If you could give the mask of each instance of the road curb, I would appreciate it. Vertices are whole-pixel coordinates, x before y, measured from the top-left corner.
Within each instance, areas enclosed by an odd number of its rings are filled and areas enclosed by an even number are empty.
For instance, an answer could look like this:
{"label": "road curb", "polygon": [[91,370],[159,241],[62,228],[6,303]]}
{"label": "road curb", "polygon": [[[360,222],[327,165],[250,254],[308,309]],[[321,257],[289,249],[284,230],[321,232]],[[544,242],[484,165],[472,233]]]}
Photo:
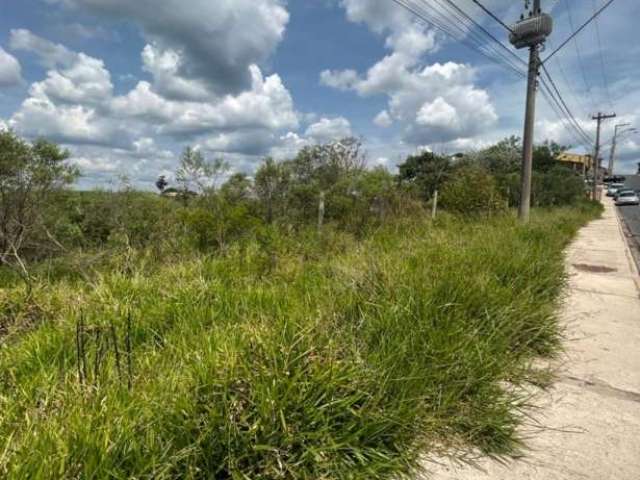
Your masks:
{"label": "road curb", "polygon": [[[640,293],[640,272],[639,268],[640,262],[640,242],[632,234],[625,220],[620,213],[617,207],[614,206],[618,227],[625,241],[625,246],[626,254],[628,258],[634,278],[633,279]],[[634,252],[631,244],[634,244],[638,253]]]}

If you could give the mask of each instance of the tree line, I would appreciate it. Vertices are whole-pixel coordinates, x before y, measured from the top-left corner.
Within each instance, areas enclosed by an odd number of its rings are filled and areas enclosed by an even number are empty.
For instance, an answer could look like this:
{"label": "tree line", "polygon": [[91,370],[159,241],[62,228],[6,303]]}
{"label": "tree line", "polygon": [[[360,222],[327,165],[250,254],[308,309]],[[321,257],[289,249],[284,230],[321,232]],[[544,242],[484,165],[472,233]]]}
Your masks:
{"label": "tree line", "polygon": [[[321,145],[307,146],[291,159],[279,162],[269,158],[264,159],[253,175],[231,172],[230,165],[221,158],[207,159],[202,151],[189,147],[182,154],[173,185],[163,176],[155,184],[163,195],[137,190],[126,182],[116,191],[80,191],[72,188],[81,173],[69,161],[69,152],[46,140],[28,141],[8,130],[0,133],[0,264],[30,284],[30,265],[55,257],[76,257],[113,248],[136,250],[147,249],[160,259],[169,252],[198,251],[211,254],[242,243],[243,239],[257,239],[266,245],[279,235],[320,236],[327,230],[343,231],[358,236],[383,223],[407,216],[425,215],[435,193],[439,190],[439,205],[449,213],[461,215],[487,215],[503,213],[516,206],[519,198],[521,143],[514,136],[480,151],[450,156],[424,151],[408,156],[394,173],[382,167],[368,168],[365,153],[358,139],[348,138]],[[551,142],[545,142],[534,149],[533,206],[544,207],[574,203],[584,198],[584,179],[556,161],[565,148]]]}

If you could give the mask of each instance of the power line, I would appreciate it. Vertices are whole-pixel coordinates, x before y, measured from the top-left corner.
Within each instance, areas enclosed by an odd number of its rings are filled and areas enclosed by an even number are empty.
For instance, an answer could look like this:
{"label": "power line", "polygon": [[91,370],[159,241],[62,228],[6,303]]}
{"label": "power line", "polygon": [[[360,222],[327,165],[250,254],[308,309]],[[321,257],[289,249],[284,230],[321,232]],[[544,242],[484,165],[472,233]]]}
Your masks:
{"label": "power line", "polygon": [[[609,86],[609,82],[607,76],[603,53],[601,37],[599,23],[597,17],[594,22],[597,40],[599,48],[599,54],[601,71],[602,75],[603,83],[609,104],[613,110],[614,108],[610,91]],[[596,0],[592,0],[594,13],[597,7]]]}
{"label": "power line", "polygon": [[544,64],[551,58],[560,50],[583,30],[587,26],[594,20],[606,9],[612,4],[614,0],[610,0],[602,7],[591,17],[577,30],[568,38],[557,48],[542,62]]}
{"label": "power line", "polygon": [[444,0],[449,4],[473,24],[483,32],[489,37],[497,44],[503,49],[505,50],[510,54],[515,56],[519,59],[518,55],[513,54],[512,50],[501,42],[492,34],[460,8],[460,7],[451,0]]}
{"label": "power line", "polygon": [[[458,40],[497,64],[514,72],[521,77],[526,77],[526,62],[517,55],[451,0],[392,0],[397,4],[410,12],[422,21],[442,31],[454,39]],[[543,79],[541,83],[543,90],[543,94],[562,124],[579,143],[588,145],[592,142],[577,121],[557,88],[551,89]]]}
{"label": "power line", "polygon": [[566,103],[563,103],[562,97],[558,97],[558,94],[549,86],[547,82],[543,80],[540,83],[542,93],[548,103],[560,121],[563,126],[572,137],[576,140],[578,144],[583,146],[590,151],[593,141],[584,131],[577,121],[566,110]]}
{"label": "power line", "polygon": [[[585,115],[591,111],[592,111],[588,103],[583,96],[577,95],[574,88],[573,89],[573,84],[569,81],[569,77],[560,59],[557,55],[553,60],[557,66],[563,80],[566,88],[569,92],[572,98],[574,103],[582,108]],[[548,37],[547,41],[552,48],[554,48],[552,40]]]}
{"label": "power line", "polygon": [[[578,64],[587,93],[589,97],[591,105],[594,105],[593,97],[589,83],[587,77],[585,70],[581,52],[576,38],[574,37],[573,41],[574,43]],[[570,28],[572,33],[575,33],[575,30],[571,6],[569,0],[564,0],[565,5],[568,17]]]}
{"label": "power line", "polygon": [[482,39],[478,39],[477,32],[472,31],[465,22],[456,21],[446,17],[446,14],[436,8],[432,5],[425,5],[437,15],[428,14],[424,4],[419,3],[415,0],[392,0],[397,4],[410,12],[423,22],[436,28],[454,39],[459,41],[468,47],[476,51],[489,60],[507,69],[512,71],[519,76],[523,76],[524,72],[520,69],[503,53],[498,51],[490,46],[483,43]]}
{"label": "power line", "polygon": [[[517,70],[521,71],[520,75],[526,75],[524,69],[517,68],[519,63],[523,68],[527,64],[508,47],[501,42],[492,34],[451,0],[432,0],[453,15],[456,25],[462,23],[469,34],[473,35],[481,46],[490,50]],[[417,0],[422,4],[433,9],[431,3],[424,0]]]}
{"label": "power line", "polygon": [[479,6],[482,10],[490,16],[507,30],[511,33],[515,32],[499,18],[488,9],[481,3],[477,0],[472,0],[475,4]]}
{"label": "power line", "polygon": [[585,149],[590,150],[585,141],[570,123],[567,121],[566,116],[562,111],[561,103],[556,99],[551,90],[546,83],[541,83],[541,87],[540,91],[543,97],[558,119],[563,128],[576,140],[578,145],[585,146]]}
{"label": "power line", "polygon": [[542,64],[542,69],[558,97],[564,109],[568,116],[569,120],[577,129],[580,132],[581,136],[591,143],[594,142],[578,123],[570,109],[568,107],[554,81],[544,64]]}

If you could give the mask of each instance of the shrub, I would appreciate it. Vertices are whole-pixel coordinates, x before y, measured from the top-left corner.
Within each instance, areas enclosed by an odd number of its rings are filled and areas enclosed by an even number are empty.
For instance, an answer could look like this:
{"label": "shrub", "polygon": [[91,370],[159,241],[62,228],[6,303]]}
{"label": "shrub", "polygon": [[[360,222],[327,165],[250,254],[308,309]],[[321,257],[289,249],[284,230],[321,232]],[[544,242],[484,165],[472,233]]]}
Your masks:
{"label": "shrub", "polygon": [[441,206],[451,212],[469,215],[488,214],[502,212],[506,209],[506,200],[497,188],[495,179],[482,168],[475,166],[466,166],[456,170],[452,179],[442,188],[441,201]]}
{"label": "shrub", "polygon": [[[0,438],[7,439],[0,461],[0,476],[9,479],[109,478],[338,479],[365,480],[414,476],[422,455],[453,444],[463,451],[477,449],[497,457],[516,453],[520,444],[517,429],[526,400],[504,384],[520,384],[533,374],[529,366],[534,355],[551,355],[558,350],[559,330],[554,311],[563,284],[563,251],[576,229],[595,214],[594,207],[585,207],[533,213],[531,224],[523,226],[505,215],[476,222],[452,219],[440,226],[414,219],[388,224],[362,242],[336,241],[324,255],[311,227],[305,237],[283,238],[273,226],[261,228],[256,243],[249,239],[245,250],[231,249],[223,256],[203,256],[160,266],[156,272],[105,272],[92,286],[61,283],[48,291],[53,298],[66,298],[48,308],[51,318],[0,349]],[[92,386],[78,384],[75,328],[81,310],[91,333],[110,326],[122,333],[132,312],[133,383],[130,391],[121,381],[112,355],[101,366],[102,376]],[[265,247],[281,258],[268,270],[260,252]],[[90,347],[86,356],[93,361],[99,350]]]}
{"label": "shrub", "polygon": [[535,172],[532,181],[532,203],[537,206],[549,207],[554,206],[571,205],[576,203],[585,197],[585,185],[583,177],[577,174],[570,169],[562,166],[556,166],[543,173]]}

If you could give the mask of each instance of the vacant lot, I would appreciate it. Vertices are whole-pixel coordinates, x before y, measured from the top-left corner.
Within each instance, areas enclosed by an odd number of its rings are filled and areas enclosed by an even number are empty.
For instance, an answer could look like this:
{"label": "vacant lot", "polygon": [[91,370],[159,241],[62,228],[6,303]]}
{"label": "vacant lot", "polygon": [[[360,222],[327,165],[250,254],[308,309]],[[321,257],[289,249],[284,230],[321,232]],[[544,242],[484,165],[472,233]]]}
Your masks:
{"label": "vacant lot", "polygon": [[113,262],[115,266],[87,279],[61,274],[36,287],[28,300],[21,285],[0,290],[2,334],[0,357],[0,477],[11,479],[107,478],[368,479],[411,473],[420,454],[444,447],[463,450],[476,446],[492,456],[512,453],[521,445],[515,431],[527,401],[505,386],[546,378],[529,367],[533,357],[557,353],[561,334],[554,315],[564,281],[562,251],[579,227],[599,213],[595,206],[585,205],[536,213],[530,226],[522,227],[509,215],[465,221],[445,216],[435,224],[413,219],[388,225],[360,239],[341,233],[281,235],[267,247],[256,240],[214,257],[196,256],[163,260],[137,252]]}

